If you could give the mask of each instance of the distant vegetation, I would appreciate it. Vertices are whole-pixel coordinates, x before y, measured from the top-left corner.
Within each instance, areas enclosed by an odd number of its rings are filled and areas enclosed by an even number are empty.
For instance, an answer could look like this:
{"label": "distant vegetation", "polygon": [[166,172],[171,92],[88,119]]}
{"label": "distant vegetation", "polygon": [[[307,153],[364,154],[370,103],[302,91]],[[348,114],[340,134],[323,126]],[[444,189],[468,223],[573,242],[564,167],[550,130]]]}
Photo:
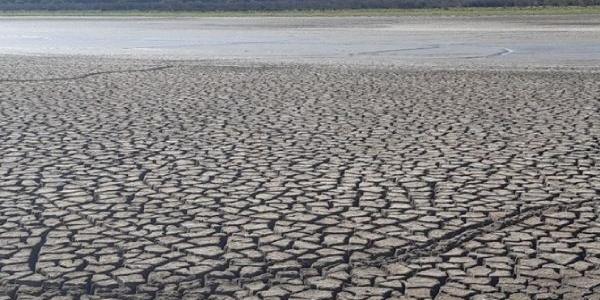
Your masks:
{"label": "distant vegetation", "polygon": [[591,14],[600,15],[600,6],[537,6],[533,7],[462,7],[440,8],[420,8],[410,9],[406,8],[370,9],[333,9],[277,10],[211,11],[189,10],[0,10],[0,17],[7,16],[78,16],[147,17],[339,17],[362,16],[481,16],[532,15],[566,15]]}
{"label": "distant vegetation", "polygon": [[0,10],[111,10],[138,10],[143,11],[147,10],[160,11],[267,11],[290,10],[339,9],[410,8],[440,8],[463,7],[515,7],[538,6],[587,6],[600,5],[600,0],[0,0]]}

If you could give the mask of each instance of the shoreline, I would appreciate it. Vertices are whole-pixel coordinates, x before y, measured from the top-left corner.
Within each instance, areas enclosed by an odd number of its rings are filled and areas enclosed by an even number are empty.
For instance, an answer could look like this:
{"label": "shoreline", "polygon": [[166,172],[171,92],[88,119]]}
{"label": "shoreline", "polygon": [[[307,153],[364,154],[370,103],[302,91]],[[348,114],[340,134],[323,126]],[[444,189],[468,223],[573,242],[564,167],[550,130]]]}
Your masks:
{"label": "shoreline", "polygon": [[507,65],[463,64],[459,65],[447,64],[415,64],[353,63],[286,61],[256,61],[244,59],[174,58],[138,57],[131,57],[115,55],[64,54],[16,54],[0,53],[0,60],[29,60],[46,59],[79,62],[91,59],[99,63],[120,63],[132,62],[143,66],[160,67],[167,66],[176,68],[181,67],[229,68],[258,69],[314,69],[333,70],[338,69],[374,72],[378,71],[387,72],[441,72],[500,73],[506,72],[525,73],[540,73],[544,74],[561,73],[592,74],[600,74],[600,65],[593,66],[573,65]]}
{"label": "shoreline", "polygon": [[129,10],[58,10],[54,11],[44,10],[16,10],[12,11],[0,10],[0,17],[128,17],[209,17],[213,18],[224,17],[384,17],[407,16],[421,17],[434,16],[460,17],[471,16],[502,16],[525,15],[600,15],[600,6],[581,7],[577,6],[568,6],[566,7],[505,7],[447,8],[401,9],[350,9],[328,10],[293,10],[271,11],[151,11]]}

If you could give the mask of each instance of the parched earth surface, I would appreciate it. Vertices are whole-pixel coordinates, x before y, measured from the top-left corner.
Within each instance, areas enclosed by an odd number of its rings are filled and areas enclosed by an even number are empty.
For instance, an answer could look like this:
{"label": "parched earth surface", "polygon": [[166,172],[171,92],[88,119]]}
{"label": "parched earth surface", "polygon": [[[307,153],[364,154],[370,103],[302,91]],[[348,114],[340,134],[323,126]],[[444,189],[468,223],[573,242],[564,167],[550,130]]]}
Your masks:
{"label": "parched earth surface", "polygon": [[2,57],[0,65],[0,299],[106,299],[433,299],[599,299],[600,291],[600,74],[591,72],[543,71],[458,71],[295,66],[217,66],[206,63],[99,59]]}

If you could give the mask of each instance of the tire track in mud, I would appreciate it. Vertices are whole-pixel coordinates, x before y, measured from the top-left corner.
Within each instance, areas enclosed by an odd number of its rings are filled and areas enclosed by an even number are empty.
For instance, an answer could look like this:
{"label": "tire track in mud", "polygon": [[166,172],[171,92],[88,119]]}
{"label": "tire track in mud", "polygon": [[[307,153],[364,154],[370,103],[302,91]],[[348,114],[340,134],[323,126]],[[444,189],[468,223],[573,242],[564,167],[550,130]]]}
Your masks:
{"label": "tire track in mud", "polygon": [[438,45],[431,45],[433,46],[429,46],[412,48],[392,49],[388,50],[366,51],[362,52],[351,53],[348,55],[353,56],[372,55],[376,55],[390,53],[403,52],[408,51],[427,50],[434,49],[438,49],[442,46]]}

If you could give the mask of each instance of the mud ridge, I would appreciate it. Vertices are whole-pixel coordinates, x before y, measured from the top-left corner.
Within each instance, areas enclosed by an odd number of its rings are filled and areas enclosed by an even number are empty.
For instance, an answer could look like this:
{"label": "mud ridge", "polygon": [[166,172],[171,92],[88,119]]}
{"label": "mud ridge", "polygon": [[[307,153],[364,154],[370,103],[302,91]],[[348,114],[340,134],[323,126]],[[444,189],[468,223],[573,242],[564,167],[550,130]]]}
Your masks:
{"label": "mud ridge", "polygon": [[167,65],[169,66],[161,66],[149,68],[141,69],[114,70],[108,71],[101,71],[86,73],[81,75],[69,77],[55,77],[51,78],[29,79],[0,79],[0,82],[13,83],[41,82],[66,81],[83,79],[86,78],[106,74],[116,74],[123,73],[121,74],[132,73],[139,73],[157,71],[172,68],[175,66]]}

